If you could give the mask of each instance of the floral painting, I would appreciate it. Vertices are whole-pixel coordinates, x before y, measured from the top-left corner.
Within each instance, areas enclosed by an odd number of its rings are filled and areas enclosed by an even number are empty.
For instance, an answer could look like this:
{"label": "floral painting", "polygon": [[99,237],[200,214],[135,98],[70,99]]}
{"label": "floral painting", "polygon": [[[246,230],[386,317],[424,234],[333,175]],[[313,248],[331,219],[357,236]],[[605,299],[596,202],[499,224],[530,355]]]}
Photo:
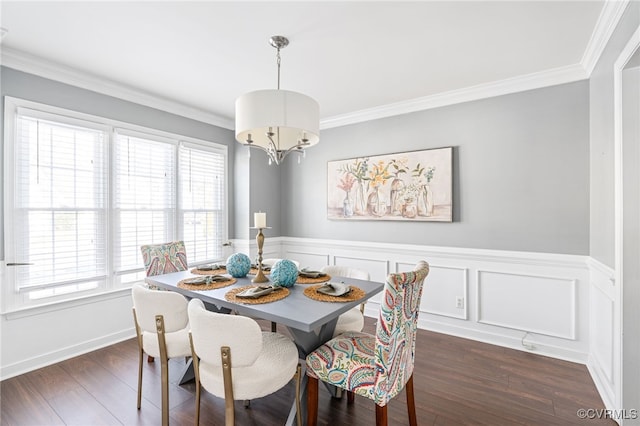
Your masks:
{"label": "floral painting", "polygon": [[437,221],[452,222],[452,147],[434,149],[333,161],[328,162],[328,219]]}

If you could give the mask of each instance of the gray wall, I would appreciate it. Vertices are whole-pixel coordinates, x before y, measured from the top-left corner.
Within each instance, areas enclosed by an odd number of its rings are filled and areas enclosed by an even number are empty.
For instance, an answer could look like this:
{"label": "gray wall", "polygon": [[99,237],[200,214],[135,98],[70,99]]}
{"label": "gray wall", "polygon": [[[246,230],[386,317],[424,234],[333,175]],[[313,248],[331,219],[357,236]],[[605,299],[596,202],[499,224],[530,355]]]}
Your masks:
{"label": "gray wall", "polygon": [[[321,143],[309,150],[302,165],[289,161],[282,170],[283,204],[288,206],[283,212],[283,236],[369,241],[587,255],[589,251],[589,82],[583,81],[471,102],[321,131]],[[361,221],[328,220],[326,211],[327,161],[448,146],[454,146],[454,223]]]}
{"label": "gray wall", "polygon": [[267,225],[270,229],[264,231],[265,237],[277,236],[281,235],[281,224],[280,167],[275,165],[268,166],[268,157],[262,150],[252,149],[249,157],[248,148],[235,142],[235,186],[232,190],[235,194],[235,227],[234,234],[237,239],[254,239],[258,231],[249,229],[254,225],[254,213],[260,211],[267,213]]}
{"label": "gray wall", "polygon": [[[230,146],[229,152],[229,162],[232,170],[234,162],[235,152],[232,145],[235,140],[232,131],[148,107],[54,81],[4,67],[0,67],[0,92],[2,96],[2,105],[0,111],[4,118],[4,96],[10,96],[104,117],[177,134],[214,142]],[[1,204],[0,210],[0,259],[4,259],[4,188],[0,185]],[[229,170],[229,202],[231,206],[229,230],[234,229],[233,218],[233,193],[233,171]],[[3,159],[4,145],[4,123],[1,134],[2,140],[2,149],[0,149],[0,175],[4,176],[4,163]]]}

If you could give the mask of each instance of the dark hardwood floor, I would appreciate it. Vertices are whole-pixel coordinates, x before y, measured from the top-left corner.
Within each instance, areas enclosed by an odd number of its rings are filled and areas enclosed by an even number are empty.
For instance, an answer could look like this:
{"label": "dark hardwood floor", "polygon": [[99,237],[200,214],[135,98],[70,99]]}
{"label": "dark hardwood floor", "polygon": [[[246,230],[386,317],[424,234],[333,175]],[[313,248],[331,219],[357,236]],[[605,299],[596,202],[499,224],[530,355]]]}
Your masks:
{"label": "dark hardwood floor", "polygon": [[[573,363],[427,331],[420,330],[417,342],[414,382],[418,421],[419,425],[579,425],[616,425],[612,420],[578,418],[578,409],[600,409],[604,407],[585,366]],[[134,339],[124,342],[1,382],[0,399],[1,411],[0,422],[3,426],[60,425],[157,425],[161,424],[160,401],[160,363],[144,363],[142,409],[136,410],[137,364],[137,347]],[[251,407],[246,410],[241,402],[236,402],[236,420],[238,425],[282,425],[286,419],[294,396],[294,386],[290,384],[279,392],[251,402]],[[372,401],[357,396],[354,405],[347,405],[347,400],[331,399],[324,388],[320,386],[319,425],[357,425],[368,426],[375,423],[375,410]],[[173,425],[192,425],[194,421],[194,382],[177,385],[185,360],[172,360],[170,364],[170,416]],[[201,425],[224,425],[224,401],[203,391]],[[404,391],[389,404],[389,425],[408,425]],[[367,319],[365,331],[373,332],[373,320]],[[269,323],[260,323],[267,330]]]}

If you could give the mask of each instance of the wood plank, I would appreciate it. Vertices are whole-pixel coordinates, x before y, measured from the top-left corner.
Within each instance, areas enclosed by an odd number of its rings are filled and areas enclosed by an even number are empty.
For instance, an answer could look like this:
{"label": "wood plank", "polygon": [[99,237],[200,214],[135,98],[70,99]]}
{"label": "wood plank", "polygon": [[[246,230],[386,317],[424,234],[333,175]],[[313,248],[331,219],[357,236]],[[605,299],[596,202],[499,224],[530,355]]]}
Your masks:
{"label": "wood plank", "polygon": [[[563,426],[585,424],[577,415],[577,409],[600,409],[604,407],[586,367],[583,365],[423,330],[419,330],[417,338],[414,383],[417,419],[420,425],[501,425],[514,424]],[[0,423],[4,425],[77,424],[109,424],[154,425],[160,423],[160,364],[144,362],[142,410],[138,411],[135,404],[137,384],[137,345],[134,338],[100,350],[2,382]],[[318,425],[337,425],[368,426],[375,423],[375,404],[367,399],[359,396],[351,406],[345,401],[332,398],[320,388]],[[237,425],[258,425],[283,424],[294,398],[294,386],[291,382],[285,388],[267,397],[252,401],[247,410],[240,401],[236,402]],[[184,360],[170,360],[170,415],[172,424],[189,425],[194,423],[195,409],[195,384],[176,385]],[[224,423],[224,401],[204,391],[201,406],[201,425],[218,425]],[[405,394],[404,390],[388,404],[389,425],[408,425]],[[614,426],[615,422],[610,419],[592,419],[588,424]],[[375,320],[366,318],[365,332],[375,333]],[[270,322],[258,321],[264,330],[270,329]],[[286,328],[278,326],[278,331],[288,335]]]}
{"label": "wood plank", "polygon": [[38,390],[30,381],[26,379],[26,375],[0,381],[0,423],[4,426],[43,425],[64,425],[63,421],[48,403]]}

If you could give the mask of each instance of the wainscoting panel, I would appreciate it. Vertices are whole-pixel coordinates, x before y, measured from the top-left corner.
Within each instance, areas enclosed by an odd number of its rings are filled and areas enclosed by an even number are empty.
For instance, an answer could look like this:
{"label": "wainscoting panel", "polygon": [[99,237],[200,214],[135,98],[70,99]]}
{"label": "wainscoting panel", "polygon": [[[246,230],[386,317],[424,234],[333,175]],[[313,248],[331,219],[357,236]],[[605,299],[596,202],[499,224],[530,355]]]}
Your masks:
{"label": "wainscoting panel", "polygon": [[570,280],[562,278],[478,270],[477,283],[477,302],[478,322],[487,324],[573,340],[576,334],[575,323],[576,280]]}
{"label": "wainscoting panel", "polygon": [[421,302],[421,311],[427,313],[466,320],[468,316],[467,302],[468,298],[468,269],[430,265],[430,271],[428,277],[428,283],[425,285]]}
{"label": "wainscoting panel", "polygon": [[282,257],[298,260],[301,268],[308,268],[312,270],[319,270],[325,265],[329,264],[329,255],[327,254],[308,253],[300,251],[296,253],[288,253]]}
{"label": "wainscoting panel", "polygon": [[[347,265],[369,271],[372,280],[384,281],[388,272],[412,271],[419,260],[426,260],[430,266],[430,273],[426,281],[419,316],[419,327],[435,331],[577,362],[586,363],[589,349],[589,271],[586,257],[582,256],[443,247],[332,240],[279,237],[283,257],[294,259],[317,269],[327,264]],[[374,317],[378,315],[380,297],[368,300],[364,314]]]}
{"label": "wainscoting panel", "polygon": [[614,270],[593,259],[589,259],[588,263],[590,270],[590,300],[589,304],[590,314],[590,348],[587,366],[606,407],[610,409],[620,408],[616,395],[620,387],[617,378],[620,370],[620,338],[621,334],[620,325],[620,289],[615,285],[614,276]]}
{"label": "wainscoting panel", "polygon": [[591,308],[593,325],[592,334],[593,343],[591,354],[601,367],[605,377],[609,382],[613,383],[613,354],[614,344],[613,340],[614,316],[614,302],[597,286],[592,286]]}

